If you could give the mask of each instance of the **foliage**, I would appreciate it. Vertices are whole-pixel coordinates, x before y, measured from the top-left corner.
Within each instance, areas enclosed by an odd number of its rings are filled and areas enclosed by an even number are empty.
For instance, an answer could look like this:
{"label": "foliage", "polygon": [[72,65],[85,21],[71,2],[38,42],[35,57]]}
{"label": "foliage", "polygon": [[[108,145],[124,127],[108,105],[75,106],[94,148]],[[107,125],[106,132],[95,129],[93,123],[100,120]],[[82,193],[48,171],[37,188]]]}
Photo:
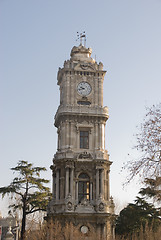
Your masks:
{"label": "foliage", "polygon": [[161,202],[161,177],[157,177],[155,178],[146,178],[144,182],[146,186],[147,187],[141,188],[141,189],[139,193],[143,196],[145,196],[149,198],[152,198],[154,202],[156,200],[157,202]]}
{"label": "foliage", "polygon": [[145,229],[144,229],[141,227],[140,231],[136,233],[131,234],[127,236],[128,235],[124,236],[118,236],[118,235],[116,236],[116,240],[139,240],[137,239],[142,240],[159,240],[161,235],[161,227],[159,227],[157,231],[154,232],[150,226],[149,228],[146,224]]}
{"label": "foliage", "polygon": [[139,158],[135,160],[127,162],[123,168],[128,169],[129,175],[127,181],[128,182],[130,182],[136,175],[140,175],[143,179],[147,178],[160,177],[161,171],[161,103],[157,104],[159,105],[153,105],[152,107],[145,109],[148,111],[147,112],[144,119],[142,124],[141,125],[139,133],[136,134],[136,140],[137,142],[133,149],[137,149],[141,154]]}
{"label": "foliage", "polygon": [[13,201],[13,197],[17,201],[9,206],[9,208],[13,210],[14,213],[17,209],[23,210],[22,211],[21,240],[25,239],[24,238],[26,222],[26,216],[35,212],[40,211],[46,211],[46,208],[51,195],[50,192],[49,188],[44,185],[45,184],[49,182],[50,181],[40,177],[40,172],[45,171],[47,170],[43,167],[33,167],[33,164],[23,160],[18,162],[17,166],[10,169],[12,170],[18,174],[18,176],[13,179],[9,186],[0,188],[0,192],[3,198],[6,194],[10,196]]}
{"label": "foliage", "polygon": [[149,203],[143,198],[137,197],[134,204],[131,203],[125,208],[121,211],[116,223],[116,232],[118,235],[122,235],[126,237],[135,233],[139,233],[142,227],[144,231],[147,225],[148,227],[152,226],[152,230],[155,231],[157,230],[160,225],[161,227],[161,221],[160,217],[161,217],[159,209],[156,209],[153,204]]}
{"label": "foliage", "polygon": [[47,240],[45,239],[52,240],[76,240],[74,239],[85,240],[87,239],[92,240],[99,240],[99,239],[95,234],[95,233],[91,231],[87,234],[84,234],[80,232],[79,226],[76,226],[70,222],[66,222],[65,225],[61,225],[61,223],[57,221],[53,221],[51,220],[38,227],[38,228],[31,231],[27,232],[25,240],[31,239],[34,240]]}

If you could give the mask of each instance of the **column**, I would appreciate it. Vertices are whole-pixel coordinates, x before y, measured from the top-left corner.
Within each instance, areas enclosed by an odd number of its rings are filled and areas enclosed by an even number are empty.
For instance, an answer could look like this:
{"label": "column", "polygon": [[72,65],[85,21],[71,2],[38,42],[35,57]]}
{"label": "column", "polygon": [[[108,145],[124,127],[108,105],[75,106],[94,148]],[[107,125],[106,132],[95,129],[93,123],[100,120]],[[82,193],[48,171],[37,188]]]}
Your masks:
{"label": "column", "polygon": [[61,124],[61,149],[64,149],[65,147],[66,134],[65,133],[65,124],[63,121]]}
{"label": "column", "polygon": [[[52,195],[54,199],[55,197],[54,195],[55,191],[55,177],[53,172],[52,175],[52,179],[53,177],[52,186]],[[52,171],[53,171],[53,170],[52,169]]]}
{"label": "column", "polygon": [[63,83],[64,87],[63,85],[64,91],[64,101],[62,101],[66,103],[67,101],[67,75],[66,73],[63,77],[63,80],[62,78],[64,85]]}
{"label": "column", "polygon": [[58,134],[57,139],[57,150],[60,150],[60,129],[58,127],[57,132],[57,136]]}
{"label": "column", "polygon": [[64,141],[64,150],[66,147],[67,138],[66,129],[66,119],[63,123],[63,127]]}
{"label": "column", "polygon": [[107,200],[107,170],[105,170],[104,177],[104,199]]}
{"label": "column", "polygon": [[109,180],[109,172],[111,171],[107,171],[106,175],[107,173],[107,200],[111,199],[110,198],[110,193]]}
{"label": "column", "polygon": [[76,201],[76,205],[78,202],[78,181],[76,181],[76,186],[75,191],[76,195],[75,193],[76,197],[75,195]]}
{"label": "column", "polygon": [[99,75],[98,77],[98,104],[100,107],[101,103],[101,83]]}
{"label": "column", "polygon": [[90,202],[93,198],[93,189],[91,181],[90,184]]}
{"label": "column", "polygon": [[102,123],[100,123],[99,126],[99,131],[100,137],[99,138],[100,142],[100,146],[99,146],[101,150],[102,148],[102,131],[103,133],[102,128]]}
{"label": "column", "polygon": [[76,131],[76,148],[79,149],[80,149],[80,144],[79,139],[80,135],[79,137],[79,131],[77,127],[75,128],[77,128]]}
{"label": "column", "polygon": [[103,240],[107,239],[106,230],[107,226],[106,228],[106,223],[104,223],[102,227],[102,234]]}
{"label": "column", "polygon": [[100,81],[100,90],[101,88],[100,93],[100,104],[102,108],[103,104],[103,78],[101,76]]}
{"label": "column", "polygon": [[101,169],[101,175],[100,173],[101,183],[101,187],[100,192],[102,197],[104,198],[104,169]]}
{"label": "column", "polygon": [[67,197],[69,192],[69,168],[66,168],[66,179],[65,192],[65,197]]}
{"label": "column", "polygon": [[68,140],[69,142],[68,143],[70,149],[71,146],[71,133],[72,129],[71,131],[72,125],[70,121],[69,123],[69,136]]}
{"label": "column", "polygon": [[[98,77],[97,76],[95,77],[95,82],[96,84],[95,84],[95,104],[97,106],[99,105],[99,102],[98,102],[98,95],[99,95],[99,83],[98,83]],[[96,74],[97,75],[97,74]]]}
{"label": "column", "polygon": [[69,99],[69,103],[71,106],[71,102],[72,94],[71,96],[72,92],[71,86],[72,88],[71,83],[71,74],[68,81],[68,89]]}
{"label": "column", "polygon": [[65,124],[65,133],[66,139],[65,144],[65,148],[68,148],[69,144],[69,123],[66,119]]}
{"label": "column", "polygon": [[100,198],[99,197],[99,169],[96,169],[96,199]]}
{"label": "column", "polygon": [[[75,89],[73,89],[73,85],[74,83],[73,78],[75,78],[74,72],[70,78],[70,98],[71,102],[70,102],[72,106],[74,103],[74,95]],[[74,75],[74,76],[73,77],[73,75]]]}
{"label": "column", "polygon": [[60,199],[59,198],[59,177],[60,179],[59,172],[60,171],[58,168],[56,171],[56,200]]}
{"label": "column", "polygon": [[66,103],[69,104],[69,71],[66,76]]}
{"label": "column", "polygon": [[102,141],[101,136],[101,125],[102,124],[98,123],[98,135],[97,140],[98,146],[97,146],[100,151],[101,148],[101,139]]}
{"label": "column", "polygon": [[98,123],[96,121],[95,126],[95,149],[98,149]]}
{"label": "column", "polygon": [[73,199],[73,168],[71,168],[70,173],[70,192]]}

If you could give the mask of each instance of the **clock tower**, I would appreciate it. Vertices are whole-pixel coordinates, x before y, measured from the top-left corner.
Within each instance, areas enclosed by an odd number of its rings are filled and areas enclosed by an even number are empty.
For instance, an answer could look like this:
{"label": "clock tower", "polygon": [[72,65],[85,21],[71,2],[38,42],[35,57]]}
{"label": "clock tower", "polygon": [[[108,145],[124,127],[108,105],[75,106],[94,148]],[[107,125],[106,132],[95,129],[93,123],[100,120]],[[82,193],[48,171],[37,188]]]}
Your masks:
{"label": "clock tower", "polygon": [[106,240],[113,239],[114,204],[110,194],[109,178],[111,162],[107,151],[105,148],[105,128],[108,117],[108,108],[103,106],[103,85],[104,77],[106,73],[101,62],[99,64],[91,57],[92,49],[84,47],[81,43],[78,47],[74,46],[71,51],[70,60],[65,61],[63,68],[59,68],[57,79],[57,83],[60,89],[60,103],[55,116],[55,122],[54,124],[57,129],[58,136],[57,151],[53,159],[52,171],[53,183],[53,197],[48,208],[48,219],[52,218],[62,222],[68,222],[73,224],[77,229],[82,234],[88,239],[93,240],[90,234],[94,234],[98,240]]}

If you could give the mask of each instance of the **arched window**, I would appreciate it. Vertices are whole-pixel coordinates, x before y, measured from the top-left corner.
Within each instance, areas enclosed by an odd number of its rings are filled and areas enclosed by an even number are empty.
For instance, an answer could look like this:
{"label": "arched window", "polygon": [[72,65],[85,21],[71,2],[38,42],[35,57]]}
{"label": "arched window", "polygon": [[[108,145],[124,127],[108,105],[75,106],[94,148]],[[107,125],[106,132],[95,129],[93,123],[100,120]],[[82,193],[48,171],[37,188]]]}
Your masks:
{"label": "arched window", "polygon": [[78,187],[78,202],[80,203],[81,201],[85,199],[88,200],[90,199],[90,181],[89,176],[85,173],[81,173],[78,178],[79,178]]}

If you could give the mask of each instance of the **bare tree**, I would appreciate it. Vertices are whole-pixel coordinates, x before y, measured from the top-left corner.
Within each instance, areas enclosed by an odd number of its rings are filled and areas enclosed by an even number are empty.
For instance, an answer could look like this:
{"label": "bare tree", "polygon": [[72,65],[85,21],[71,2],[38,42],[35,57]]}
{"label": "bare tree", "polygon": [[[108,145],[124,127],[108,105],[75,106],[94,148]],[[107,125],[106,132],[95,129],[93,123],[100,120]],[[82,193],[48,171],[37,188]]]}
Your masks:
{"label": "bare tree", "polygon": [[139,131],[136,135],[136,144],[133,149],[137,149],[140,153],[140,157],[132,161],[128,161],[124,166],[124,168],[129,171],[128,172],[127,183],[129,183],[135,176],[140,175],[144,181],[147,177],[148,178],[160,177],[161,169],[161,103],[158,104],[153,106],[149,108],[146,108],[147,112],[140,127]]}

